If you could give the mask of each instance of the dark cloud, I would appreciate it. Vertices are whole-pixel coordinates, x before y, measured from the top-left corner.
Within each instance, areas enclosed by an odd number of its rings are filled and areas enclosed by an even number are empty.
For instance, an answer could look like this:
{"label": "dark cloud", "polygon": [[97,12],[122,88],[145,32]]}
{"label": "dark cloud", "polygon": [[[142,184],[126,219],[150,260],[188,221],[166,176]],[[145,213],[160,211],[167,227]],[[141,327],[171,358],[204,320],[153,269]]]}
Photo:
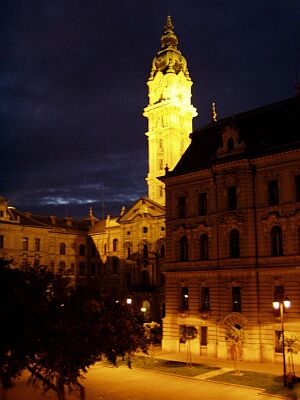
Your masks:
{"label": "dark cloud", "polygon": [[192,100],[199,113],[194,127],[202,126],[210,120],[210,105],[213,100],[217,103],[218,116],[222,117],[283,99],[294,94],[293,88],[300,70],[300,2],[295,0],[216,1],[206,0],[167,1],[162,4],[157,0],[82,1],[76,0],[13,0],[3,5],[0,15],[0,30],[4,39],[1,44],[0,107],[2,125],[0,155],[2,194],[8,197],[12,204],[22,209],[45,213],[86,215],[91,204],[99,215],[118,212],[124,203],[129,203],[146,193],[147,155],[146,120],[141,114],[147,103],[147,81],[152,60],[160,46],[160,40],[167,13],[171,12],[181,51],[187,58],[191,76],[194,82]]}

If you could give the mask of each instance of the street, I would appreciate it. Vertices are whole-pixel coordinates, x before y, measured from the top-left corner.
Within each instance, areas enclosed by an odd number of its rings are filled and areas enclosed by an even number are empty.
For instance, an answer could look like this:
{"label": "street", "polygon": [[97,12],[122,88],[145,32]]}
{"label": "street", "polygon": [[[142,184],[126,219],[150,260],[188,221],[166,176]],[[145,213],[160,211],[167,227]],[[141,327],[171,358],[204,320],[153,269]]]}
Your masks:
{"label": "street", "polygon": [[[86,400],[160,400],[164,399],[181,400],[198,400],[201,398],[208,400],[249,400],[253,399],[258,400],[274,399],[279,397],[273,396],[267,396],[258,390],[244,387],[226,385],[168,375],[161,374],[135,369],[129,369],[123,366],[117,368],[104,366],[100,364],[90,369],[86,377],[82,382],[86,389]],[[6,400],[53,400],[57,398],[51,392],[43,393],[41,389],[35,389],[30,386],[26,385],[26,380],[24,376],[17,384],[15,388],[8,394]],[[74,400],[78,398],[74,395],[68,396],[68,400]],[[299,397],[294,393],[294,399]]]}

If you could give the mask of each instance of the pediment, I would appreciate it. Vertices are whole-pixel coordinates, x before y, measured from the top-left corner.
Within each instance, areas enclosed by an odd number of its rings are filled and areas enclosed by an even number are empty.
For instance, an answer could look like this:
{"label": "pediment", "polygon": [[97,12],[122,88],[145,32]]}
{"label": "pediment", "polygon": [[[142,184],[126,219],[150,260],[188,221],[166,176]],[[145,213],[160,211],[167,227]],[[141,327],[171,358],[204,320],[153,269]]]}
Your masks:
{"label": "pediment", "polygon": [[165,208],[159,204],[145,197],[142,197],[135,202],[118,220],[119,223],[124,223],[132,221],[138,219],[144,219],[162,217],[165,215]]}

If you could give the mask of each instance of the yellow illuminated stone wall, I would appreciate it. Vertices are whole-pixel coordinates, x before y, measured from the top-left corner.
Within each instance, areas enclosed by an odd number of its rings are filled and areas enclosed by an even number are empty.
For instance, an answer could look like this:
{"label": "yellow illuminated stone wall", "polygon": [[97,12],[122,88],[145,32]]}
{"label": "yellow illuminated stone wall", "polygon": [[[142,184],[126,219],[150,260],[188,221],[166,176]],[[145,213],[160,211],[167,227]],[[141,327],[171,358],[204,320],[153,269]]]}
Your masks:
{"label": "yellow illuminated stone wall", "polygon": [[148,120],[148,131],[145,133],[148,138],[148,161],[149,169],[147,177],[148,191],[148,197],[162,205],[165,204],[164,184],[156,178],[165,174],[166,165],[170,171],[173,169],[190,143],[189,135],[192,131],[192,120],[197,114],[196,110],[191,103],[191,94],[192,80],[190,78],[186,60],[178,49],[178,39],[174,32],[174,28],[170,17],[168,16],[163,35],[161,39],[161,48],[153,59],[151,72],[147,83],[149,92],[149,104],[144,110],[144,115]]}

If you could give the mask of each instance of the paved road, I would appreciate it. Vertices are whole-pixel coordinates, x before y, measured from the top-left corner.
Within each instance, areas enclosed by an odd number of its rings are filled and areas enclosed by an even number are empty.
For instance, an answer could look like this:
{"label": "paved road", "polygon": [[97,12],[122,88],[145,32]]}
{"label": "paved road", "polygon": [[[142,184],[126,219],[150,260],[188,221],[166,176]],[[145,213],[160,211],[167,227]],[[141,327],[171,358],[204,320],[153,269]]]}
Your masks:
{"label": "paved road", "polygon": [[[166,400],[170,399],[175,400],[198,400],[202,399],[209,400],[257,400],[278,399],[278,397],[266,396],[256,389],[232,386],[190,379],[133,369],[131,370],[123,366],[117,368],[107,367],[98,365],[90,369],[83,383],[86,388],[86,400]],[[18,383],[16,388],[11,391],[7,397],[7,400],[53,400],[56,398],[50,392],[46,394],[41,394],[41,391],[35,391],[32,387],[26,386],[24,378]],[[74,399],[79,398],[74,396],[68,396],[68,400]],[[295,394],[295,399],[300,398]]]}

